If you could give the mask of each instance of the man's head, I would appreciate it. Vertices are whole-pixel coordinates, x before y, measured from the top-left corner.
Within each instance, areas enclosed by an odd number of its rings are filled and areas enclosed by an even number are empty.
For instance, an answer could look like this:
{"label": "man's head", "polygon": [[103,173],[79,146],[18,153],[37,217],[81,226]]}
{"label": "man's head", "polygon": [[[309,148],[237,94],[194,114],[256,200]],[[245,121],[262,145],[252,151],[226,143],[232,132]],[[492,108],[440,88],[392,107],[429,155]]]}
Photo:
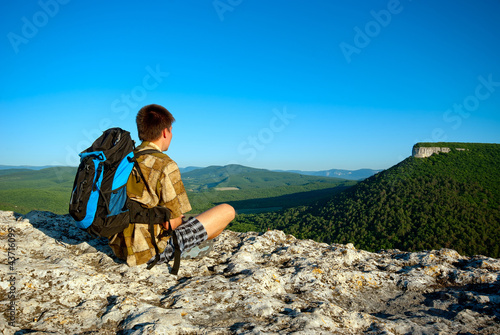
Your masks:
{"label": "man's head", "polygon": [[153,141],[157,140],[161,137],[164,130],[167,129],[170,131],[172,124],[175,120],[171,113],[167,109],[162,106],[156,104],[152,104],[143,107],[139,111],[137,115],[136,120],[138,131],[139,139],[143,141]]}

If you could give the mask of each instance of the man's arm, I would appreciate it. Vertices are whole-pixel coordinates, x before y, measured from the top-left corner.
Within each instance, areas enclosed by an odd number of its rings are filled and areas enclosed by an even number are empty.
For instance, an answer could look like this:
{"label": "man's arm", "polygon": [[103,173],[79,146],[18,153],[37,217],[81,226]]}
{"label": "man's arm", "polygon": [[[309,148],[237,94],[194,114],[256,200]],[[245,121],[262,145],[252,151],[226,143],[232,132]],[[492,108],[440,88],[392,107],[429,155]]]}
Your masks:
{"label": "man's arm", "polygon": [[[182,215],[176,218],[170,219],[170,225],[172,229],[173,230],[174,230],[184,222],[182,221],[185,216],[183,215]],[[168,222],[165,222],[164,224],[164,228],[167,229],[168,229]]]}

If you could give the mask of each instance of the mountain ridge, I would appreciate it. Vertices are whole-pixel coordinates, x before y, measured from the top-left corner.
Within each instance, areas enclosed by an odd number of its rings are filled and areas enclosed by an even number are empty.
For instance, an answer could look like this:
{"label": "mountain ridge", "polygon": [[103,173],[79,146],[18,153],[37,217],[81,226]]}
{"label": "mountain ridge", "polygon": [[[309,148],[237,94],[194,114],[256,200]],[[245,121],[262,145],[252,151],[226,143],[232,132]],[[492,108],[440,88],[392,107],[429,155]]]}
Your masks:
{"label": "mountain ridge", "polygon": [[368,178],[377,173],[378,173],[384,170],[378,170],[370,169],[364,168],[366,169],[349,170],[339,169],[335,169],[314,171],[292,170],[272,170],[279,172],[289,172],[307,175],[321,176],[339,178],[351,180],[362,180]]}
{"label": "mountain ridge", "polygon": [[57,167],[52,165],[40,166],[22,165],[14,166],[16,165],[0,165],[0,170],[16,169],[19,170],[37,170],[49,168],[53,167]]}
{"label": "mountain ridge", "polygon": [[193,170],[183,174],[182,178],[186,188],[195,189],[206,189],[218,187],[230,187],[249,188],[272,187],[297,185],[315,182],[320,182],[329,183],[335,181],[342,182],[343,178],[332,178],[312,176],[308,176],[290,172],[278,172],[265,169],[255,168],[234,164],[223,166],[215,165],[200,169]]}
{"label": "mountain ridge", "polygon": [[[256,169],[266,170],[274,172],[287,172],[307,175],[331,177],[332,176],[336,178],[355,180],[366,178],[383,170],[384,169],[372,169],[366,168],[353,170],[341,169],[335,169],[311,171],[299,170],[268,169],[262,168],[254,168]],[[0,170],[40,170],[50,168],[77,168],[77,166],[70,166],[48,165],[42,166],[20,165],[0,165]],[[193,166],[179,167],[180,172],[184,173],[216,166],[225,167],[230,165],[212,165],[203,167],[197,166]],[[357,174],[361,174],[361,177],[357,179]],[[343,178],[344,174],[348,178]],[[351,175],[356,175],[356,177],[351,177]],[[243,166],[243,165],[234,164],[234,165]],[[255,167],[248,167],[253,168]]]}

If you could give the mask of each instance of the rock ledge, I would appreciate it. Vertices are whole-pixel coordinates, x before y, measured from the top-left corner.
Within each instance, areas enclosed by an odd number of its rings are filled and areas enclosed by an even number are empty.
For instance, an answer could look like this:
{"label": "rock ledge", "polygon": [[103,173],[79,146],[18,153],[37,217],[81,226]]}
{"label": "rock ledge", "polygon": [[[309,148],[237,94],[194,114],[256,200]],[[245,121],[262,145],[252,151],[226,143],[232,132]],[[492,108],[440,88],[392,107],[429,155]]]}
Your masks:
{"label": "rock ledge", "polygon": [[[0,232],[4,256],[2,260],[0,334],[48,333],[87,334],[357,334],[500,334],[500,260],[481,256],[465,257],[450,249],[409,253],[393,250],[372,253],[356,249],[351,245],[330,245],[297,239],[280,231],[270,231],[264,234],[225,232],[217,238],[213,251],[203,259],[183,260],[178,277],[170,275],[166,266],[158,266],[149,271],[143,266],[132,268],[114,258],[105,240],[95,240],[75,228],[71,218],[46,212],[31,212],[24,217],[11,212],[0,212]],[[7,253],[12,246],[17,259],[10,267],[7,263]],[[9,326],[11,306],[15,307],[13,326]],[[8,243],[9,229],[14,239],[13,245]]]}

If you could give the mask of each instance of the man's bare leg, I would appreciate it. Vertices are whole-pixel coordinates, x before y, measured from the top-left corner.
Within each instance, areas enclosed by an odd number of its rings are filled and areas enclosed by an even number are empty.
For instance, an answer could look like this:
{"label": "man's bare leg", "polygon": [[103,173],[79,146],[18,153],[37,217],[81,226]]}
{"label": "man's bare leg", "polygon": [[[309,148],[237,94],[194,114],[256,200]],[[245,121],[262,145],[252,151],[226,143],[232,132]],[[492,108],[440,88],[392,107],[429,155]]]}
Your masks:
{"label": "man's bare leg", "polygon": [[233,207],[227,204],[221,204],[210,209],[200,214],[196,217],[203,225],[207,231],[208,239],[212,239],[219,235],[226,227],[235,217],[235,211]]}
{"label": "man's bare leg", "polygon": [[[210,209],[204,212],[192,219],[182,224],[183,215],[170,221],[175,234],[179,234],[177,236],[179,244],[175,247],[171,239],[160,256],[159,264],[170,261],[174,256],[174,251],[176,247],[179,247],[180,251],[188,250],[208,239],[209,240],[218,236],[235,217],[235,211],[233,207],[227,204],[221,204]],[[155,257],[152,257],[148,262],[148,264],[154,261]]]}

